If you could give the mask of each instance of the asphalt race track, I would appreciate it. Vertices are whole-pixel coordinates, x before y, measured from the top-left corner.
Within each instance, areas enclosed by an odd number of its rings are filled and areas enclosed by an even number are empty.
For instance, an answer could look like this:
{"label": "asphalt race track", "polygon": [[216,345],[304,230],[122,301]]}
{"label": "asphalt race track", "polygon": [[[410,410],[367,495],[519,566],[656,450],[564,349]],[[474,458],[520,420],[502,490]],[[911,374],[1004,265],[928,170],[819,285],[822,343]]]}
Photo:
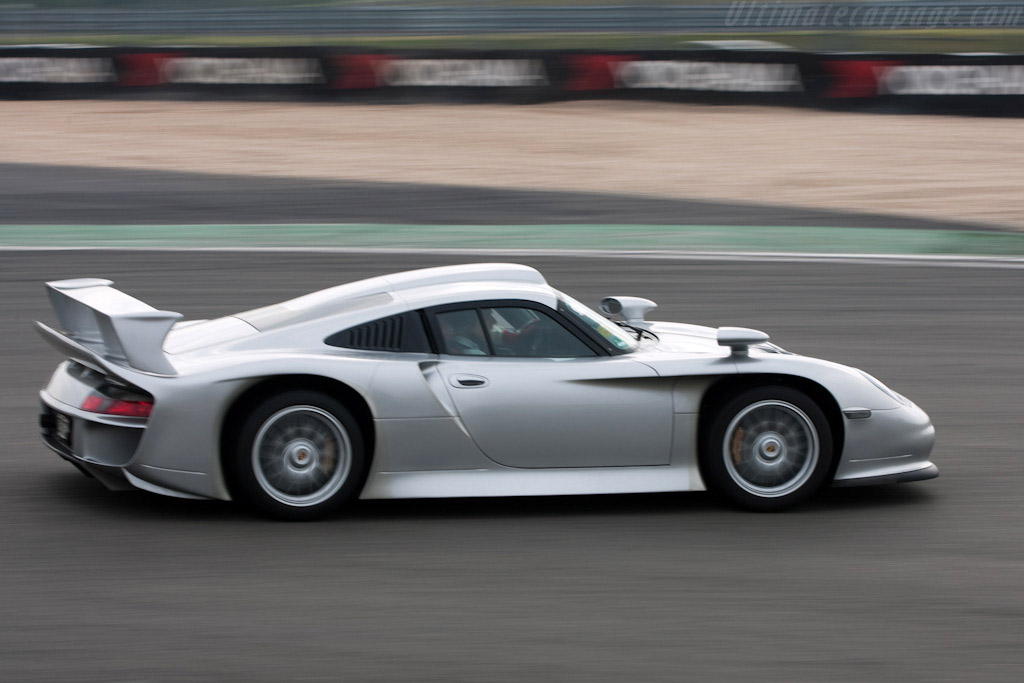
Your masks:
{"label": "asphalt race track", "polygon": [[216,680],[484,681],[877,680],[1018,680],[1024,665],[1024,538],[1021,398],[1024,281],[1021,270],[897,265],[529,259],[556,285],[589,302],[609,293],[645,295],[660,302],[661,317],[707,324],[742,324],[766,330],[787,349],[861,366],[917,401],[937,423],[939,480],[898,486],[830,491],[820,501],[791,513],[759,516],[725,508],[707,494],[356,503],[347,513],[319,523],[290,525],[248,517],[229,504],[163,499],[146,493],[110,493],[43,448],[36,435],[36,392],[59,358],[29,329],[32,318],[52,319],[41,283],[47,279],[103,275],[146,302],[196,318],[227,314],[345,281],[399,269],[468,260],[442,257],[317,254],[0,251],[0,345],[5,376],[0,393],[0,606],[0,679],[149,681]]}
{"label": "asphalt race track", "polygon": [[82,224],[337,223],[371,223],[488,225],[503,224],[587,224],[808,226],[955,229],[993,229],[980,224],[866,213],[854,213],[791,207],[578,192],[536,191],[421,184],[282,178],[25,164],[0,163],[0,220],[7,224]]}

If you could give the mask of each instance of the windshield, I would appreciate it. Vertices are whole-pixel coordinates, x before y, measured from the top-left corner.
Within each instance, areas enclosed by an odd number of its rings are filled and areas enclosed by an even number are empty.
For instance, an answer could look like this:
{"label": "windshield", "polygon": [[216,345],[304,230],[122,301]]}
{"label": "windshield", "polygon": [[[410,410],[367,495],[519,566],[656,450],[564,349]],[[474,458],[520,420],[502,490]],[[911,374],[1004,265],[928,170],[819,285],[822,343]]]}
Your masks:
{"label": "windshield", "polygon": [[613,347],[622,351],[632,351],[638,347],[638,341],[625,330],[583,304],[564,294],[561,300],[568,312],[572,314],[579,320],[609,342]]}

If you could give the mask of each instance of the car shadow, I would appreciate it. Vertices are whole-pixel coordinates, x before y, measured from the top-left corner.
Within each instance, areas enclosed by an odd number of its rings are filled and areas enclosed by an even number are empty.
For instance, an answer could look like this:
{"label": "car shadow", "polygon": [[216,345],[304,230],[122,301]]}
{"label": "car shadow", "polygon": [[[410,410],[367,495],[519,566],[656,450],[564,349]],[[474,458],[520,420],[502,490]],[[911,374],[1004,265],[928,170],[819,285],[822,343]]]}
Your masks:
{"label": "car shadow", "polygon": [[912,484],[889,484],[872,486],[831,488],[825,491],[807,506],[810,509],[852,510],[885,507],[919,506],[932,502],[936,496],[934,488],[927,485]]}
{"label": "car shadow", "polygon": [[608,516],[673,514],[685,511],[698,512],[721,509],[721,505],[712,495],[702,492],[688,493],[623,494],[609,495],[463,498],[439,499],[375,500],[356,501],[348,507],[347,513],[354,518],[391,520],[406,518],[424,519],[459,518],[521,518],[579,516]]}
{"label": "car shadow", "polygon": [[134,520],[151,520],[156,521],[169,520],[202,522],[214,519],[244,519],[252,517],[242,507],[219,501],[177,498],[159,495],[139,490],[111,491],[98,481],[73,471],[47,477],[48,490],[66,506],[89,510],[96,513],[113,516],[130,516]]}

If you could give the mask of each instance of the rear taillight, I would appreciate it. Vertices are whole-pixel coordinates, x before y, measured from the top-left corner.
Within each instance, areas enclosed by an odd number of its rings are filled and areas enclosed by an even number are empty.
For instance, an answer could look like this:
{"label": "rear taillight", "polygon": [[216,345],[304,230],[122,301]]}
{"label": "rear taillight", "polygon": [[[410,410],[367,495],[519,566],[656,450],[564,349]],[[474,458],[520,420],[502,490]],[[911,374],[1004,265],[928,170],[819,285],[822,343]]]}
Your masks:
{"label": "rear taillight", "polygon": [[153,402],[134,395],[128,396],[111,396],[104,393],[94,392],[85,398],[80,409],[90,412],[116,416],[146,418],[150,416],[153,406]]}

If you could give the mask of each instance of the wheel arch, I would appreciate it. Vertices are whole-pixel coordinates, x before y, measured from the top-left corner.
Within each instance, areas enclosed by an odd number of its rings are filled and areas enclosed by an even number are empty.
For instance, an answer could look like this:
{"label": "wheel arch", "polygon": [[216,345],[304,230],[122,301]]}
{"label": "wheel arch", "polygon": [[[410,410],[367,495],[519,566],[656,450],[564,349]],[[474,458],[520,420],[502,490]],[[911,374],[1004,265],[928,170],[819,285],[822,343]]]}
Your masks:
{"label": "wheel arch", "polygon": [[738,394],[748,390],[766,386],[784,386],[801,391],[817,403],[825,415],[832,433],[833,447],[833,464],[828,478],[830,482],[841,459],[845,435],[844,421],[840,407],[834,396],[822,385],[808,378],[792,375],[768,373],[733,375],[721,378],[709,386],[702,397],[699,416],[697,445],[699,452],[703,450],[713,420],[726,403]]}
{"label": "wheel arch", "polygon": [[[296,389],[318,391],[339,401],[351,412],[358,424],[365,443],[368,473],[371,469],[375,452],[375,433],[372,410],[364,397],[356,390],[341,381],[317,375],[299,374],[265,376],[257,380],[236,397],[229,406],[220,425],[218,461],[223,472],[226,466],[225,459],[230,452],[232,434],[237,432],[249,411],[270,395]],[[229,490],[233,499],[235,493]]]}

